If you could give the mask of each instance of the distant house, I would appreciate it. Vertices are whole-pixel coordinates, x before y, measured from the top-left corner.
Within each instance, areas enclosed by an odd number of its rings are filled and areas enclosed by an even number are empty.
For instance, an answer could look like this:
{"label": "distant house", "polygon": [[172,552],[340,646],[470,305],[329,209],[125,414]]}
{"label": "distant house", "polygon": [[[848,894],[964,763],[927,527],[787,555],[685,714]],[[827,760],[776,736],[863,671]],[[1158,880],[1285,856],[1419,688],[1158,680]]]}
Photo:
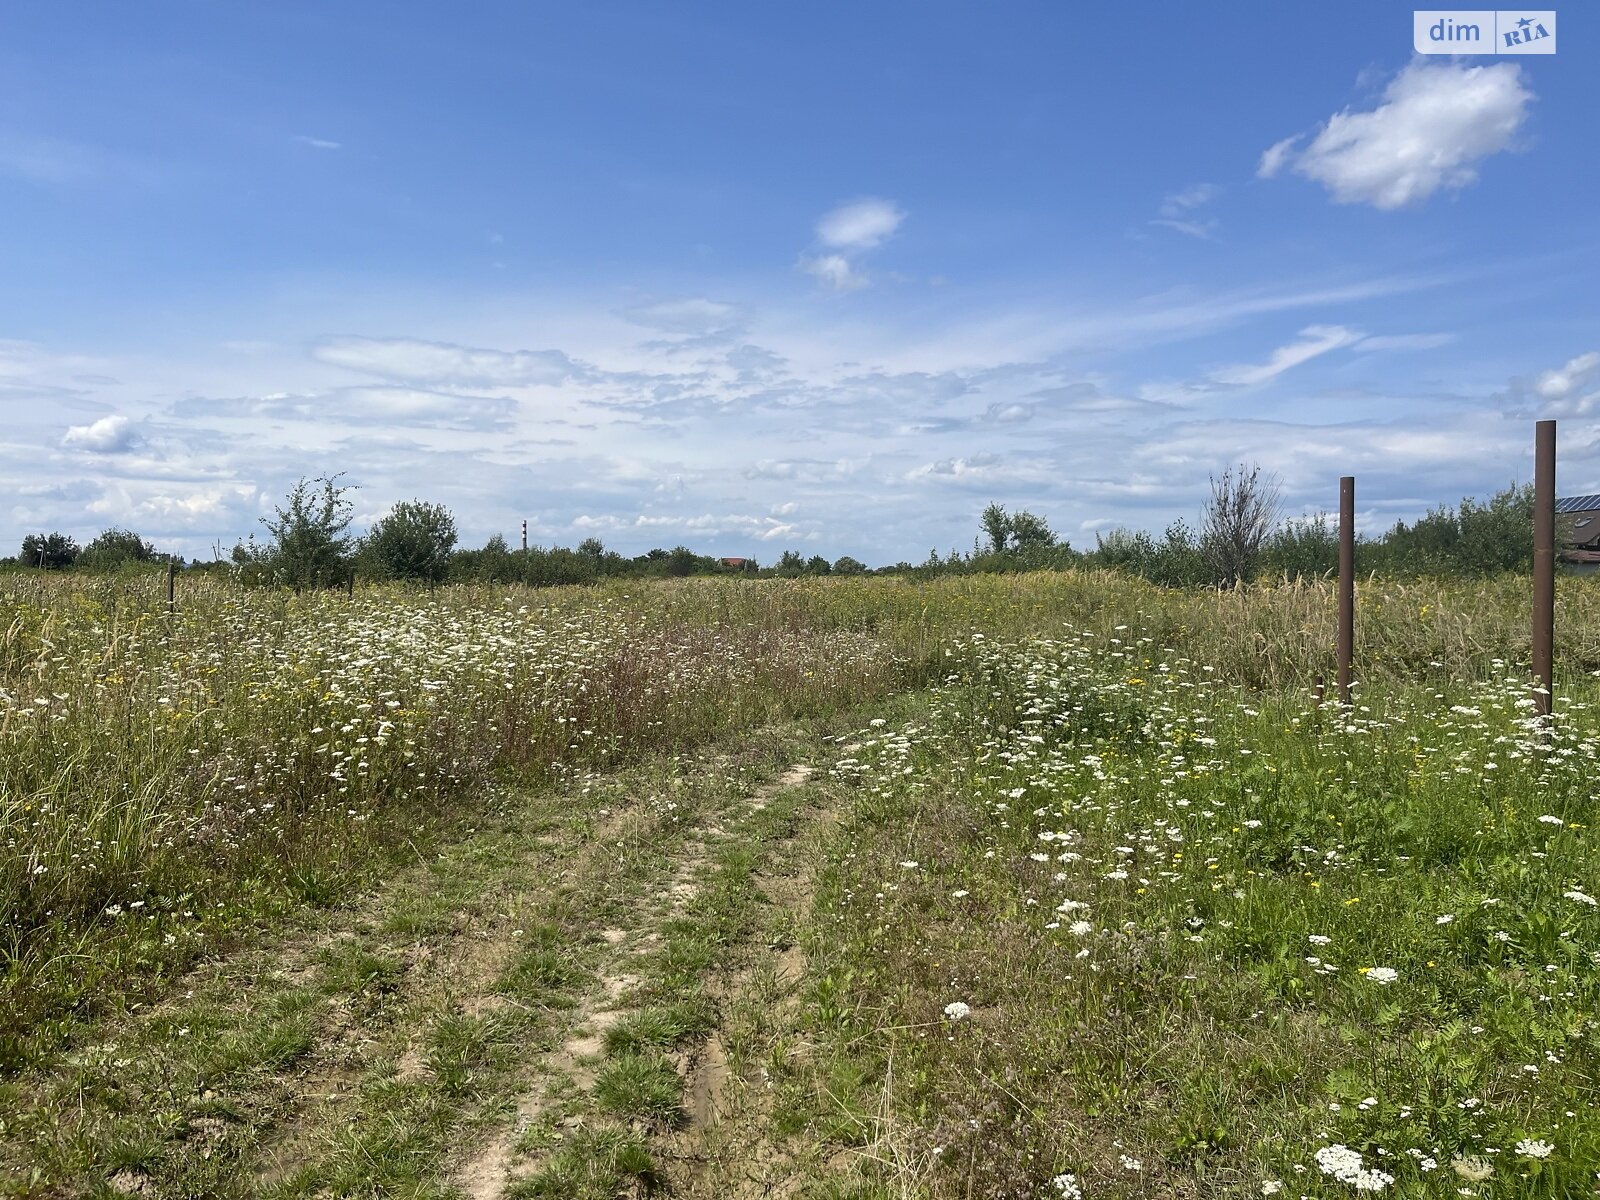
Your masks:
{"label": "distant house", "polygon": [[722,566],[735,570],[743,571],[756,569],[755,560],[742,557],[723,557],[719,561]]}
{"label": "distant house", "polygon": [[1600,494],[1556,499],[1556,538],[1560,561],[1570,569],[1585,573],[1600,571]]}

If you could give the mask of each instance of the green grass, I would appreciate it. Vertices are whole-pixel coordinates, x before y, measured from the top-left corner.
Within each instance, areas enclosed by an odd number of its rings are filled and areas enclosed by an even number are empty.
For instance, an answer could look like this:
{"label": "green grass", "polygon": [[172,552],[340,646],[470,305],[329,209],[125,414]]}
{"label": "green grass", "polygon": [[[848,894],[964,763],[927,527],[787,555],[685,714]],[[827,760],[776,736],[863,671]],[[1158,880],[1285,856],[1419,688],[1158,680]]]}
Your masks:
{"label": "green grass", "polygon": [[650,1054],[626,1053],[604,1064],[594,1084],[594,1100],[599,1111],[612,1116],[664,1125],[675,1124],[680,1117],[682,1084],[674,1066],[662,1056]]}
{"label": "green grass", "polygon": [[[1066,1172],[1093,1196],[1288,1194],[1352,1195],[1329,1149],[1343,1145],[1394,1195],[1453,1196],[1482,1161],[1499,1196],[1586,1196],[1600,1167],[1600,1117],[1587,1099],[1600,1069],[1600,911],[1587,745],[1595,734],[1595,689],[1565,692],[1553,736],[1530,731],[1521,679],[1371,690],[1348,722],[1297,697],[1252,694],[1215,681],[1203,660],[1143,639],[1136,625],[1115,643],[1087,637],[966,647],[931,705],[913,721],[866,729],[837,772],[856,792],[821,884],[809,946],[816,966],[808,1014],[829,1051],[792,1086],[789,1122],[837,1142],[849,1141],[876,1090],[884,1106],[869,1128],[874,1154],[929,1197],[1039,1193]],[[846,1058],[872,1077],[839,1078]]]}
{"label": "green grass", "polygon": [[[1521,701],[1527,580],[1360,585],[1357,709],[1349,722],[1307,706],[1309,678],[1331,673],[1332,591],[1324,585],[1174,593],[1098,572],[930,580],[689,581],[550,590],[463,588],[294,597],[197,583],[170,622],[159,590],[132,582],[16,575],[0,580],[0,820],[15,851],[0,867],[0,1068],[6,1108],[21,1114],[47,1094],[77,1113],[38,1152],[74,1180],[113,1161],[223,1194],[294,1078],[327,1079],[366,1116],[331,1128],[327,1151],[285,1195],[339,1189],[374,1155],[392,1160],[391,1186],[423,1190],[465,1124],[487,1119],[517,1074],[518,1047],[543,1043],[594,981],[602,928],[632,921],[665,846],[747,780],[688,781],[691,749],[777,721],[876,706],[833,778],[849,797],[812,913],[766,932],[804,944],[810,964],[801,1012],[730,1046],[771,1073],[775,1132],[868,1151],[862,1185],[937,1196],[1023,1193],[1070,1171],[1101,1195],[1227,1195],[1282,1179],[1286,1194],[1342,1195],[1314,1154],[1338,1142],[1411,1195],[1453,1195],[1482,1158],[1497,1195],[1579,1195],[1600,1163],[1600,1135],[1585,1099],[1600,1071],[1595,1019],[1599,920],[1583,898],[1600,894],[1590,839],[1600,589],[1561,581],[1557,739],[1535,754]],[[668,1052],[690,1050],[725,1013],[706,987],[749,953],[762,845],[791,832],[777,804],[711,848],[695,899],[661,922],[629,1015],[607,1032],[606,1086],[578,1106],[666,1122]],[[230,950],[300,928],[315,909],[331,934],[286,977],[232,976],[248,1003],[205,981]],[[453,1008],[417,951],[517,930],[470,1012]],[[401,874],[418,882],[370,914],[362,898]],[[361,1036],[380,1043],[388,1071],[347,1050]],[[421,1079],[394,1071],[408,1044],[425,1058]],[[616,846],[603,844],[614,813],[638,811]],[[633,761],[656,764],[642,776],[600,774]],[[529,785],[562,801],[524,805]]]}
{"label": "green grass", "polygon": [[634,1194],[651,1195],[658,1190],[661,1179],[648,1148],[637,1136],[617,1130],[596,1130],[580,1129],[558,1149],[548,1162],[532,1177],[512,1186],[506,1194],[513,1200],[612,1200],[630,1186]]}
{"label": "green grass", "polygon": [[629,1014],[605,1032],[604,1042],[607,1053],[613,1055],[642,1054],[648,1051],[674,1049],[704,1036],[715,1024],[714,1006],[701,994],[691,994],[682,998],[641,1008]]}

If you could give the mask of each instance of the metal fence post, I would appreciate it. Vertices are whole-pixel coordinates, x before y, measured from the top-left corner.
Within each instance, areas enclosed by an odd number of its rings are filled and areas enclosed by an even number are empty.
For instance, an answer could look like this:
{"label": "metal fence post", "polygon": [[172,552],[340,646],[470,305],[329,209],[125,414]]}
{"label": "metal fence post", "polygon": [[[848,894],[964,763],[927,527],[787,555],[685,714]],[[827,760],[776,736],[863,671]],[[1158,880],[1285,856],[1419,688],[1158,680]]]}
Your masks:
{"label": "metal fence post", "polygon": [[1337,682],[1340,704],[1347,709],[1351,704],[1351,684],[1354,626],[1354,539],[1355,477],[1340,477],[1340,488],[1337,657]]}
{"label": "metal fence post", "polygon": [[1535,711],[1541,717],[1548,717],[1552,711],[1553,689],[1553,634],[1555,578],[1555,489],[1556,423],[1553,419],[1536,422],[1533,552],[1532,668],[1536,680]]}

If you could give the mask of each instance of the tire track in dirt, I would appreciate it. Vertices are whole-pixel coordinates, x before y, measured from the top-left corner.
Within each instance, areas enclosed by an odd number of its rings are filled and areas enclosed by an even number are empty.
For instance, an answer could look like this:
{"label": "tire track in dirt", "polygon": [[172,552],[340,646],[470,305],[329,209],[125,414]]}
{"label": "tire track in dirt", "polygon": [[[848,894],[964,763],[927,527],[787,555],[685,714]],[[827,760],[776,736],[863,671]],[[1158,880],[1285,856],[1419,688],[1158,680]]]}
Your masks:
{"label": "tire track in dirt", "polygon": [[[808,969],[805,951],[797,940],[781,935],[808,913],[813,893],[809,849],[833,826],[837,814],[825,803],[797,811],[795,831],[773,847],[753,879],[760,894],[761,913],[743,962],[716,985],[725,1020],[713,1029],[690,1065],[685,1088],[690,1098],[688,1122],[668,1140],[678,1169],[672,1181],[675,1195],[708,1200],[756,1200],[794,1196],[803,1183],[785,1138],[775,1134],[770,1121],[774,1101],[761,1068],[747,1046],[761,1041],[761,1032],[791,1024],[801,1005],[800,986]],[[816,771],[810,765],[797,765],[778,781],[783,788],[805,785]],[[770,792],[753,800],[751,807],[760,811],[772,797]],[[773,871],[772,864],[792,865],[792,871]]]}
{"label": "tire track in dirt", "polygon": [[[431,1072],[425,1044],[430,1022],[449,1011],[479,1017],[512,1008],[516,1001],[492,989],[521,951],[512,919],[501,913],[456,912],[449,929],[437,937],[420,940],[406,950],[408,994],[396,998],[398,1011],[387,1025],[388,1038],[373,1037],[377,1031],[347,1022],[315,1047],[317,1060],[343,1062],[339,1080],[354,1085],[387,1050],[396,1052],[394,1077],[401,1082],[425,1081]],[[511,871],[531,882],[516,892],[507,908],[528,909],[533,916],[552,904],[559,886],[573,887],[609,873],[615,863],[617,847],[640,817],[632,806],[609,813],[575,838],[541,837],[514,859]],[[336,1098],[338,1091],[322,1087],[319,1076],[303,1079],[256,1156],[255,1186],[262,1191],[281,1183],[314,1157],[330,1126],[348,1119]]]}
{"label": "tire track in dirt", "polygon": [[[672,873],[652,904],[639,910],[642,918],[627,928],[608,929],[604,936],[612,951],[599,972],[599,985],[582,1000],[566,1040],[529,1074],[539,1081],[518,1097],[513,1118],[461,1164],[452,1181],[471,1200],[501,1200],[509,1186],[536,1173],[541,1163],[537,1157],[522,1157],[517,1148],[522,1136],[552,1109],[551,1087],[565,1083],[584,1092],[593,1087],[603,1054],[605,1033],[628,1014],[627,997],[642,981],[630,968],[630,958],[649,953],[661,937],[660,927],[700,894],[698,878],[708,863],[705,838],[729,836],[751,814],[760,814],[778,792],[806,784],[815,768],[797,763],[771,782],[727,806],[680,843],[672,864]],[[669,1155],[682,1159],[687,1146],[718,1121],[729,1061],[715,1028],[697,1051],[673,1056],[684,1082],[686,1128],[669,1136]],[[707,980],[707,994],[715,1000],[722,989],[716,980]],[[791,840],[770,847],[767,857],[782,850]]]}

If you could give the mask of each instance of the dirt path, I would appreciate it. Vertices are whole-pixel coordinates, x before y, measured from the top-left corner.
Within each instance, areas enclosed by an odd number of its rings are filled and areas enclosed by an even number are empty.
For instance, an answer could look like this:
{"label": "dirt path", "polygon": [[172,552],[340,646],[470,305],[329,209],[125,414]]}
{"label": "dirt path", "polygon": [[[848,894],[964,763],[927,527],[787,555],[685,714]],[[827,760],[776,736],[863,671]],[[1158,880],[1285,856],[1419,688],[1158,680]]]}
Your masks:
{"label": "dirt path", "polygon": [[197,971],[168,1002],[104,1026],[60,1063],[13,1084],[0,1130],[0,1194],[267,1197],[386,1195],[495,1197],[507,1195],[608,1195],[581,1182],[616,1170],[695,1183],[706,1171],[742,1062],[723,1025],[743,996],[749,939],[767,924],[764,865],[791,847],[810,771],[796,762],[818,751],[815,733],[785,729],[747,737],[739,752],[661,763],[512,801],[477,834],[398,874],[357,907],[302,916],[268,941]]}
{"label": "dirt path", "polygon": [[[497,1128],[459,1165],[453,1181],[471,1200],[497,1200],[523,1180],[547,1186],[534,1194],[560,1194],[562,1174],[552,1166],[571,1130],[643,1130],[676,1194],[698,1180],[728,1103],[726,1092],[732,1078],[720,1023],[712,1026],[702,1039],[684,1044],[669,1032],[656,1040],[682,1089],[677,1111],[651,1121],[605,1109],[616,1103],[593,1093],[608,1057],[607,1035],[631,1019],[642,1025],[679,991],[695,993],[721,1016],[726,1000],[741,989],[748,943],[723,947],[730,953],[685,988],[670,981],[673,938],[691,944],[711,926],[739,925],[745,932],[765,925],[756,909],[768,902],[759,893],[754,865],[770,862],[792,847],[793,836],[774,836],[772,827],[786,823],[802,804],[796,793],[813,776],[814,767],[798,762],[768,783],[713,810],[685,835],[666,865],[664,884],[630,913],[631,919],[603,932],[607,950],[597,968],[597,982],[578,1003],[565,1041],[530,1064],[524,1074],[531,1086],[516,1099],[511,1120]],[[719,846],[752,847],[760,850],[719,879]],[[767,817],[768,810],[781,801],[784,809],[775,822]],[[636,1051],[625,1045],[612,1048],[625,1059]],[[606,1163],[600,1162],[591,1173],[604,1176]]]}

